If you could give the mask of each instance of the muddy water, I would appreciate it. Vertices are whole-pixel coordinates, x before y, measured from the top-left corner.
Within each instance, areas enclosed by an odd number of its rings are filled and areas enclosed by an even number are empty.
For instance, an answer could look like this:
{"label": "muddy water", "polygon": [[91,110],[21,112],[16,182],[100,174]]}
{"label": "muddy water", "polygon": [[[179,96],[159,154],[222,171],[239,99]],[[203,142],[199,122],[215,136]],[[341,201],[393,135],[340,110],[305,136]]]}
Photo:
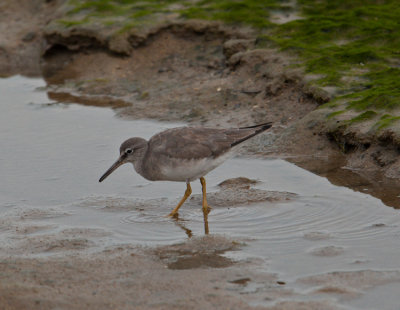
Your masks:
{"label": "muddy water", "polygon": [[[127,121],[116,118],[113,110],[97,107],[54,102],[48,99],[43,80],[17,77],[0,80],[1,105],[0,122],[0,238],[1,256],[19,256],[36,257],[95,252],[119,244],[146,245],[152,246],[182,242],[193,236],[204,235],[203,217],[200,208],[200,184],[193,183],[194,198],[185,204],[177,221],[165,217],[183,194],[185,184],[170,182],[149,182],[136,174],[131,166],[126,165],[120,168],[103,183],[98,183],[98,179],[117,157],[119,145],[124,139],[133,136],[148,138],[154,133],[180,124],[162,123],[150,121]],[[354,309],[398,309],[397,297],[400,286],[400,216],[397,210],[387,207],[379,200],[369,195],[334,185],[322,178],[285,161],[238,158],[228,161],[207,176],[210,205],[214,208],[209,216],[210,234],[226,236],[247,244],[241,250],[227,253],[228,257],[239,260],[258,257],[260,270],[277,273],[285,287],[297,292],[289,298],[318,300],[327,296],[339,304]],[[218,184],[225,179],[244,177],[259,181],[251,186],[256,196],[264,197],[250,203],[245,191],[230,202]],[[253,304],[266,304],[263,283],[250,281],[243,290],[243,294],[254,293]],[[277,199],[266,199],[273,196]]]}

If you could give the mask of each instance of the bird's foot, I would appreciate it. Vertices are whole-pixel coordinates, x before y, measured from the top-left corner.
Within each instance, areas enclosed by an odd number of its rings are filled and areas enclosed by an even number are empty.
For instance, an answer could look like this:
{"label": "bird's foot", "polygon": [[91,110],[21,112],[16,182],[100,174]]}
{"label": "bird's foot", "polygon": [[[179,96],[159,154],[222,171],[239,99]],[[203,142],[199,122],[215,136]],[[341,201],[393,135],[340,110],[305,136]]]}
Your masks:
{"label": "bird's foot", "polygon": [[205,204],[205,206],[204,204],[202,208],[203,212],[203,213],[208,214],[209,214],[212,208],[207,204]]}
{"label": "bird's foot", "polygon": [[171,218],[178,219],[179,217],[179,213],[177,212],[171,212],[171,213],[166,216],[166,217]]}

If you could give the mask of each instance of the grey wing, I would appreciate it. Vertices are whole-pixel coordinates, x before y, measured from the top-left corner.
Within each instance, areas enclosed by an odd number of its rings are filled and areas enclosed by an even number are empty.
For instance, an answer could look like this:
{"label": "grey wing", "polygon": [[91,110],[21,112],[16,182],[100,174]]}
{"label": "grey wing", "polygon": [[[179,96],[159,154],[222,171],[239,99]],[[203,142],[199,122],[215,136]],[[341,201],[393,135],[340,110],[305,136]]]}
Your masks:
{"label": "grey wing", "polygon": [[254,129],[216,129],[208,128],[186,127],[181,127],[167,130],[152,137],[149,142],[149,145],[154,155],[163,156],[167,156],[173,158],[191,159],[209,157],[216,157],[230,150],[232,145],[250,135],[254,132]]}

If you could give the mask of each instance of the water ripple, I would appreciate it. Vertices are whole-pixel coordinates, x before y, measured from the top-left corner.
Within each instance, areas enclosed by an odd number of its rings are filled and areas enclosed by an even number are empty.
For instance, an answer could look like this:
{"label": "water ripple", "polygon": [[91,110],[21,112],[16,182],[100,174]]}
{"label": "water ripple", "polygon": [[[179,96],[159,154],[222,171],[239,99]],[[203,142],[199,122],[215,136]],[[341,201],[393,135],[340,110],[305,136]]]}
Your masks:
{"label": "water ripple", "polygon": [[[354,241],[366,239],[375,239],[384,238],[390,232],[395,232],[398,227],[395,220],[391,221],[387,218],[382,219],[382,210],[375,208],[367,208],[363,205],[348,207],[336,199],[325,197],[301,197],[303,198],[286,203],[273,203],[266,202],[243,206],[238,206],[227,208],[221,208],[215,207],[209,214],[210,233],[220,233],[247,238],[253,238],[265,240],[269,242],[291,242],[295,238],[303,237],[306,232],[322,232],[326,235],[334,236],[336,240]],[[202,234],[203,216],[200,208],[182,207],[179,220],[177,221],[166,216],[172,207],[154,205],[139,211],[135,210],[124,216],[120,222],[124,224],[134,224],[132,230],[140,229],[140,233],[135,234],[136,238],[147,240],[148,234],[152,234],[155,238],[166,235],[168,239],[182,239],[182,230],[176,229],[177,223],[189,230],[194,230],[196,234]]]}

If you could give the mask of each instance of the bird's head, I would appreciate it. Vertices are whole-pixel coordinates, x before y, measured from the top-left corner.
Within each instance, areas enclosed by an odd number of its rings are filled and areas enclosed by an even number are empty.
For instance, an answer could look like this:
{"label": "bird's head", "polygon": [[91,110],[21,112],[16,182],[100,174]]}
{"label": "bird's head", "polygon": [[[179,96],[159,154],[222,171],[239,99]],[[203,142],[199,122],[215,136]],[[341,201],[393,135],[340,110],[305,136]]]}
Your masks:
{"label": "bird's head", "polygon": [[100,183],[111,174],[115,170],[122,165],[129,162],[135,165],[139,160],[143,158],[144,152],[143,152],[147,147],[147,141],[141,138],[135,137],[136,138],[131,138],[123,142],[120,147],[120,155],[117,161],[103,174],[99,180]]}

